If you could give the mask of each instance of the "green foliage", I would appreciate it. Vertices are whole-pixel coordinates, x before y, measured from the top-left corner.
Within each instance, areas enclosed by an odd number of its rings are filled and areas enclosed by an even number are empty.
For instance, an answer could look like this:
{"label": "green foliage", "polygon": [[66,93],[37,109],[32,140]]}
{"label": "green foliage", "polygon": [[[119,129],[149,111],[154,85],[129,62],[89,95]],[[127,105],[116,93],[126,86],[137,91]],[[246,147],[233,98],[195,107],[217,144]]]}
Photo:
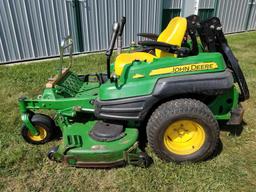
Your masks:
{"label": "green foliage", "polygon": [[[228,37],[230,44],[239,60],[246,77],[251,93],[251,97],[249,101],[242,104],[246,110],[244,118],[243,134],[234,136],[230,132],[238,134],[239,128],[226,128],[222,127],[221,138],[223,144],[223,148],[219,155],[205,162],[194,164],[183,164],[179,165],[172,163],[167,163],[163,162],[156,157],[150,149],[146,149],[153,158],[155,163],[150,168],[146,169],[130,166],[123,168],[107,170],[79,169],[68,167],[64,165],[49,161],[46,155],[51,146],[55,145],[60,141],[55,141],[42,146],[35,146],[25,143],[20,135],[21,120],[18,111],[17,100],[19,96],[26,95],[31,97],[39,94],[48,78],[56,72],[57,64],[58,60],[42,61],[19,65],[11,66],[0,66],[0,122],[0,185],[1,191],[255,191],[256,183],[255,179],[256,175],[256,131],[255,127],[256,123],[256,118],[254,117],[256,113],[256,64],[255,60],[256,54],[256,32],[252,32],[233,35]],[[104,71],[106,62],[104,54],[92,54],[94,55],[76,57],[73,68],[75,72],[82,73]]]}

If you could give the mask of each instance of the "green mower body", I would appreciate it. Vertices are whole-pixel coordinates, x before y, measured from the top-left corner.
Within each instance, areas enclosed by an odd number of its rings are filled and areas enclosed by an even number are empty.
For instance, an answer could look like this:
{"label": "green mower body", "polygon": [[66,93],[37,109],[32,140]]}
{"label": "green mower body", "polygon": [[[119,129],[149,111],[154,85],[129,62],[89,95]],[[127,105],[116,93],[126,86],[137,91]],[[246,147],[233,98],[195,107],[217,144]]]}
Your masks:
{"label": "green mower body", "polygon": [[[130,164],[147,167],[151,162],[151,158],[139,148],[139,132],[143,132],[152,120],[151,116],[156,114],[159,107],[171,101],[186,99],[191,99],[188,103],[193,100],[199,101],[206,106],[208,111],[213,117],[215,121],[225,121],[229,124],[238,124],[242,121],[243,111],[239,102],[246,100],[241,97],[241,92],[236,85],[240,78],[235,77],[230,63],[222,52],[201,50],[195,55],[173,58],[168,57],[156,58],[151,62],[135,60],[123,67],[121,75],[115,77],[115,63],[109,65],[109,72],[113,76],[100,74],[77,75],[69,69],[61,69],[59,74],[54,78],[50,79],[42,93],[34,99],[23,97],[19,99],[19,108],[22,114],[22,120],[24,124],[22,134],[26,141],[35,144],[42,144],[51,140],[56,134],[56,130],[60,129],[62,139],[58,147],[54,147],[47,156],[52,160],[63,162],[75,167],[112,167]],[[39,110],[53,110],[55,114],[54,121],[46,116],[35,114]],[[190,160],[190,156],[186,159],[186,152],[180,159],[168,158],[162,154],[163,159],[179,161]],[[196,119],[193,114],[190,119]],[[72,46],[69,43],[66,47]],[[41,131],[45,128],[46,132]],[[173,154],[172,148],[169,149]],[[199,159],[203,160],[206,156]],[[45,136],[49,133],[49,137]]]}

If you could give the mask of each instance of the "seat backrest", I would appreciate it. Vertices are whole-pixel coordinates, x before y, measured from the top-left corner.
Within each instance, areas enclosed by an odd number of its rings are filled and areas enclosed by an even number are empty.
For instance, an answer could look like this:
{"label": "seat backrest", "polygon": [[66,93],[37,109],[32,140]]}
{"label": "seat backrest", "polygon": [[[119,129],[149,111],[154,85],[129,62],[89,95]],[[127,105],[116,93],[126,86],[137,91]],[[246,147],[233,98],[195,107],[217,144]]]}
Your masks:
{"label": "seat backrest", "polygon": [[[187,19],[185,18],[179,17],[175,17],[170,21],[168,25],[164,30],[159,36],[157,40],[158,42],[162,42],[174,45],[181,46],[183,40],[187,27]],[[174,54],[168,53],[158,49],[155,50],[157,58],[158,57],[163,57],[167,56],[176,57],[176,55]]]}

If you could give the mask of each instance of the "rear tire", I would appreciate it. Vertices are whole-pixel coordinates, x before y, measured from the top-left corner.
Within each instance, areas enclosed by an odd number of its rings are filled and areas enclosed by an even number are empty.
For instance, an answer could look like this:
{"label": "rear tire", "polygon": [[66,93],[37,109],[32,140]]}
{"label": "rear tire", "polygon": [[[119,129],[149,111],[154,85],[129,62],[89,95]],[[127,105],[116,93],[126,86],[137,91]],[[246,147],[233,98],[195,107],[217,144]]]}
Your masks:
{"label": "rear tire", "polygon": [[219,138],[219,129],[218,124],[209,108],[203,103],[197,100],[191,99],[177,99],[162,104],[154,111],[149,120],[146,128],[149,144],[152,148],[158,157],[164,160],[169,161],[182,162],[186,161],[195,162],[206,160],[211,155],[212,155],[217,146]]}
{"label": "rear tire", "polygon": [[31,123],[36,127],[39,133],[40,134],[36,136],[32,135],[28,128],[23,124],[21,131],[21,134],[25,141],[31,144],[35,144],[36,145],[40,144],[44,144],[50,141],[54,138],[55,132],[55,124],[53,120],[49,117],[47,115],[39,114],[34,114],[31,119]]}

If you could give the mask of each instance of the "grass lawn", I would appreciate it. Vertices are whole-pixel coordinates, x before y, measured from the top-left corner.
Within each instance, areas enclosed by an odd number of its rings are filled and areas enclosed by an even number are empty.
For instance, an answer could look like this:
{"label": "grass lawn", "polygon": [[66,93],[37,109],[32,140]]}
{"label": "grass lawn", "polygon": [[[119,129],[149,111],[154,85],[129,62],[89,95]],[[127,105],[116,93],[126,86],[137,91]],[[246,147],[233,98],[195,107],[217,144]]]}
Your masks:
{"label": "grass lawn", "polygon": [[[220,132],[223,147],[219,155],[208,161],[196,164],[186,164],[178,165],[174,163],[166,163],[157,158],[149,148],[147,150],[154,160],[154,164],[150,168],[146,169],[130,166],[118,169],[104,170],[97,170],[66,167],[64,165],[49,161],[46,156],[48,151],[52,146],[57,144],[58,141],[51,142],[42,146],[35,146],[25,143],[20,135],[21,120],[17,105],[17,99],[21,96],[25,95],[31,97],[40,93],[49,76],[55,73],[56,65],[57,61],[47,61],[37,62],[25,65],[7,66],[0,66],[0,163],[0,190],[3,191],[226,191],[256,191],[256,119],[255,117],[256,111],[256,32],[251,32],[228,36],[230,44],[239,60],[247,80],[251,93],[251,97],[249,101],[242,104],[246,110],[244,118],[245,123],[243,127],[244,128],[240,136],[229,133],[239,131],[234,128]],[[105,56],[101,54],[88,56],[76,57],[73,70],[82,73],[101,71],[105,71]]]}

